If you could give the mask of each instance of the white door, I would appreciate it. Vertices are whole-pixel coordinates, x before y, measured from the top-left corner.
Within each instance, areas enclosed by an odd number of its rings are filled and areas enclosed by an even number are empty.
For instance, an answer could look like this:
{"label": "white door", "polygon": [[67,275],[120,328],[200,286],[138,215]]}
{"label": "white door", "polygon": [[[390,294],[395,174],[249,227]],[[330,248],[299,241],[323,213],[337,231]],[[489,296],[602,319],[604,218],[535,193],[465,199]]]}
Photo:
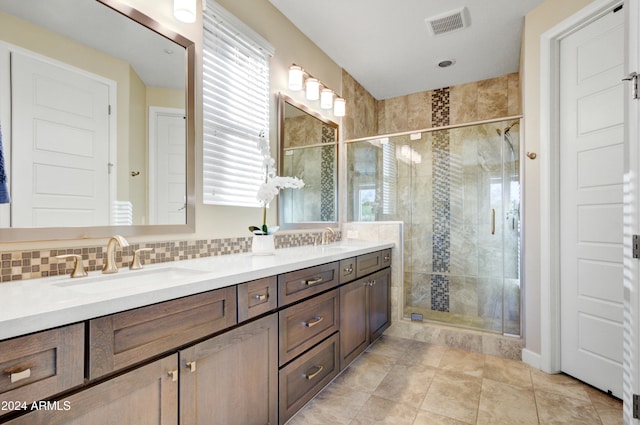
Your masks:
{"label": "white door", "polygon": [[150,214],[150,224],[186,224],[186,136],[185,115],[183,110],[152,107],[150,111],[150,162],[149,170]]}
{"label": "white door", "polygon": [[[633,409],[633,394],[640,394],[640,260],[633,258],[632,251],[632,234],[640,234],[640,188],[638,183],[640,174],[640,99],[634,99],[632,95],[632,80],[624,84],[627,103],[626,128],[628,160],[626,180],[625,201],[625,305],[624,374],[623,423],[628,425],[640,423],[634,416]],[[625,0],[627,35],[627,68],[624,73],[640,73],[640,0]]]}
{"label": "white door", "polygon": [[84,75],[14,52],[11,56],[12,124],[12,194],[11,214],[13,227],[86,226],[109,224],[109,171],[108,167],[109,149],[109,89],[106,84],[96,81]]}
{"label": "white door", "polygon": [[561,345],[561,370],[596,387],[622,398],[623,248],[623,190],[624,154],[624,86],[621,80],[624,61],[624,13],[612,11],[560,41],[560,229]]}

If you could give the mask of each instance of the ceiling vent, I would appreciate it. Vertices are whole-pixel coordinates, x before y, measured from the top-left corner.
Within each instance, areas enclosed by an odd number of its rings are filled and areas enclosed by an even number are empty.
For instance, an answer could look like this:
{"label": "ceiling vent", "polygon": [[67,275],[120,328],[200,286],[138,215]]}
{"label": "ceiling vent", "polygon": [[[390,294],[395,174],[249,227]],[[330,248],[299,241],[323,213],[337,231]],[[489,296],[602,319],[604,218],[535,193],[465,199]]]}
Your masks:
{"label": "ceiling vent", "polygon": [[468,11],[466,7],[458,9],[425,19],[425,21],[429,30],[432,35],[440,35],[453,32],[464,29],[470,25],[470,21]]}

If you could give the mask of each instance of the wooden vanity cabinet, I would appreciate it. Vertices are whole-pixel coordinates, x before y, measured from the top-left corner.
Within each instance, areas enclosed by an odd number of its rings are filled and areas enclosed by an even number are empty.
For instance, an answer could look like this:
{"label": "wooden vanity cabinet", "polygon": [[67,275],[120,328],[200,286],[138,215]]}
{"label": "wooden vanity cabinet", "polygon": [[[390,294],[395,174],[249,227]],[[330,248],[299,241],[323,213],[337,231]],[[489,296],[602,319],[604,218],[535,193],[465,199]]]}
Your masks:
{"label": "wooden vanity cabinet", "polygon": [[341,369],[345,367],[381,335],[390,324],[390,268],[386,268],[342,286],[340,290],[340,351]]}
{"label": "wooden vanity cabinet", "polygon": [[22,414],[12,413],[0,418],[0,422],[15,425],[100,425],[113,424],[134,425],[283,424],[377,338],[390,325],[390,250],[384,250],[117,313],[80,323],[0,342],[0,371],[10,378],[0,382],[0,400],[49,400],[43,409]]}
{"label": "wooden vanity cabinet", "polygon": [[0,410],[0,416],[7,414],[22,404],[29,404],[83,384],[84,380],[84,325],[80,323],[40,332],[0,342],[0,402],[3,406]]}
{"label": "wooden vanity cabinet", "polygon": [[59,400],[41,405],[40,410],[34,410],[7,423],[7,425],[129,425],[176,425],[178,421],[178,355],[174,354],[151,363]]}
{"label": "wooden vanity cabinet", "polygon": [[184,350],[180,351],[180,425],[233,424],[254,425],[277,424],[278,418],[278,314],[274,313]]}

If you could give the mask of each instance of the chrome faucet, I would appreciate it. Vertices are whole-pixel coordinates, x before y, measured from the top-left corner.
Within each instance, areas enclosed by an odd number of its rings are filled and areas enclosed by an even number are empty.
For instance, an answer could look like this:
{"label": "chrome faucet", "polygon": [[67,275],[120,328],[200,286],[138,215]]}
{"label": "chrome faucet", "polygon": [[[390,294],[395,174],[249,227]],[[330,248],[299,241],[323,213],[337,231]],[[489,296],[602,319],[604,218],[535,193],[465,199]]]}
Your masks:
{"label": "chrome faucet", "polygon": [[125,238],[119,235],[114,235],[109,239],[106,250],[106,258],[102,273],[109,274],[119,272],[115,261],[115,253],[116,245],[118,245],[122,248],[129,246],[129,244]]}

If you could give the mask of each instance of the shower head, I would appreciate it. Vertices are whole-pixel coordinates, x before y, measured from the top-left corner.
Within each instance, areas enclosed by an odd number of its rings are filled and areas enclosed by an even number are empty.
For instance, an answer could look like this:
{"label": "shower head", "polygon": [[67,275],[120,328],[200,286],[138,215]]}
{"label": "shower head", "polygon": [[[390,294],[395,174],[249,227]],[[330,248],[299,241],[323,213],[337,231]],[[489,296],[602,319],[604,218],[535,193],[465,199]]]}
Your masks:
{"label": "shower head", "polygon": [[511,128],[519,124],[519,121],[517,121],[515,122],[509,126],[505,128],[504,132],[507,133],[509,132]]}

